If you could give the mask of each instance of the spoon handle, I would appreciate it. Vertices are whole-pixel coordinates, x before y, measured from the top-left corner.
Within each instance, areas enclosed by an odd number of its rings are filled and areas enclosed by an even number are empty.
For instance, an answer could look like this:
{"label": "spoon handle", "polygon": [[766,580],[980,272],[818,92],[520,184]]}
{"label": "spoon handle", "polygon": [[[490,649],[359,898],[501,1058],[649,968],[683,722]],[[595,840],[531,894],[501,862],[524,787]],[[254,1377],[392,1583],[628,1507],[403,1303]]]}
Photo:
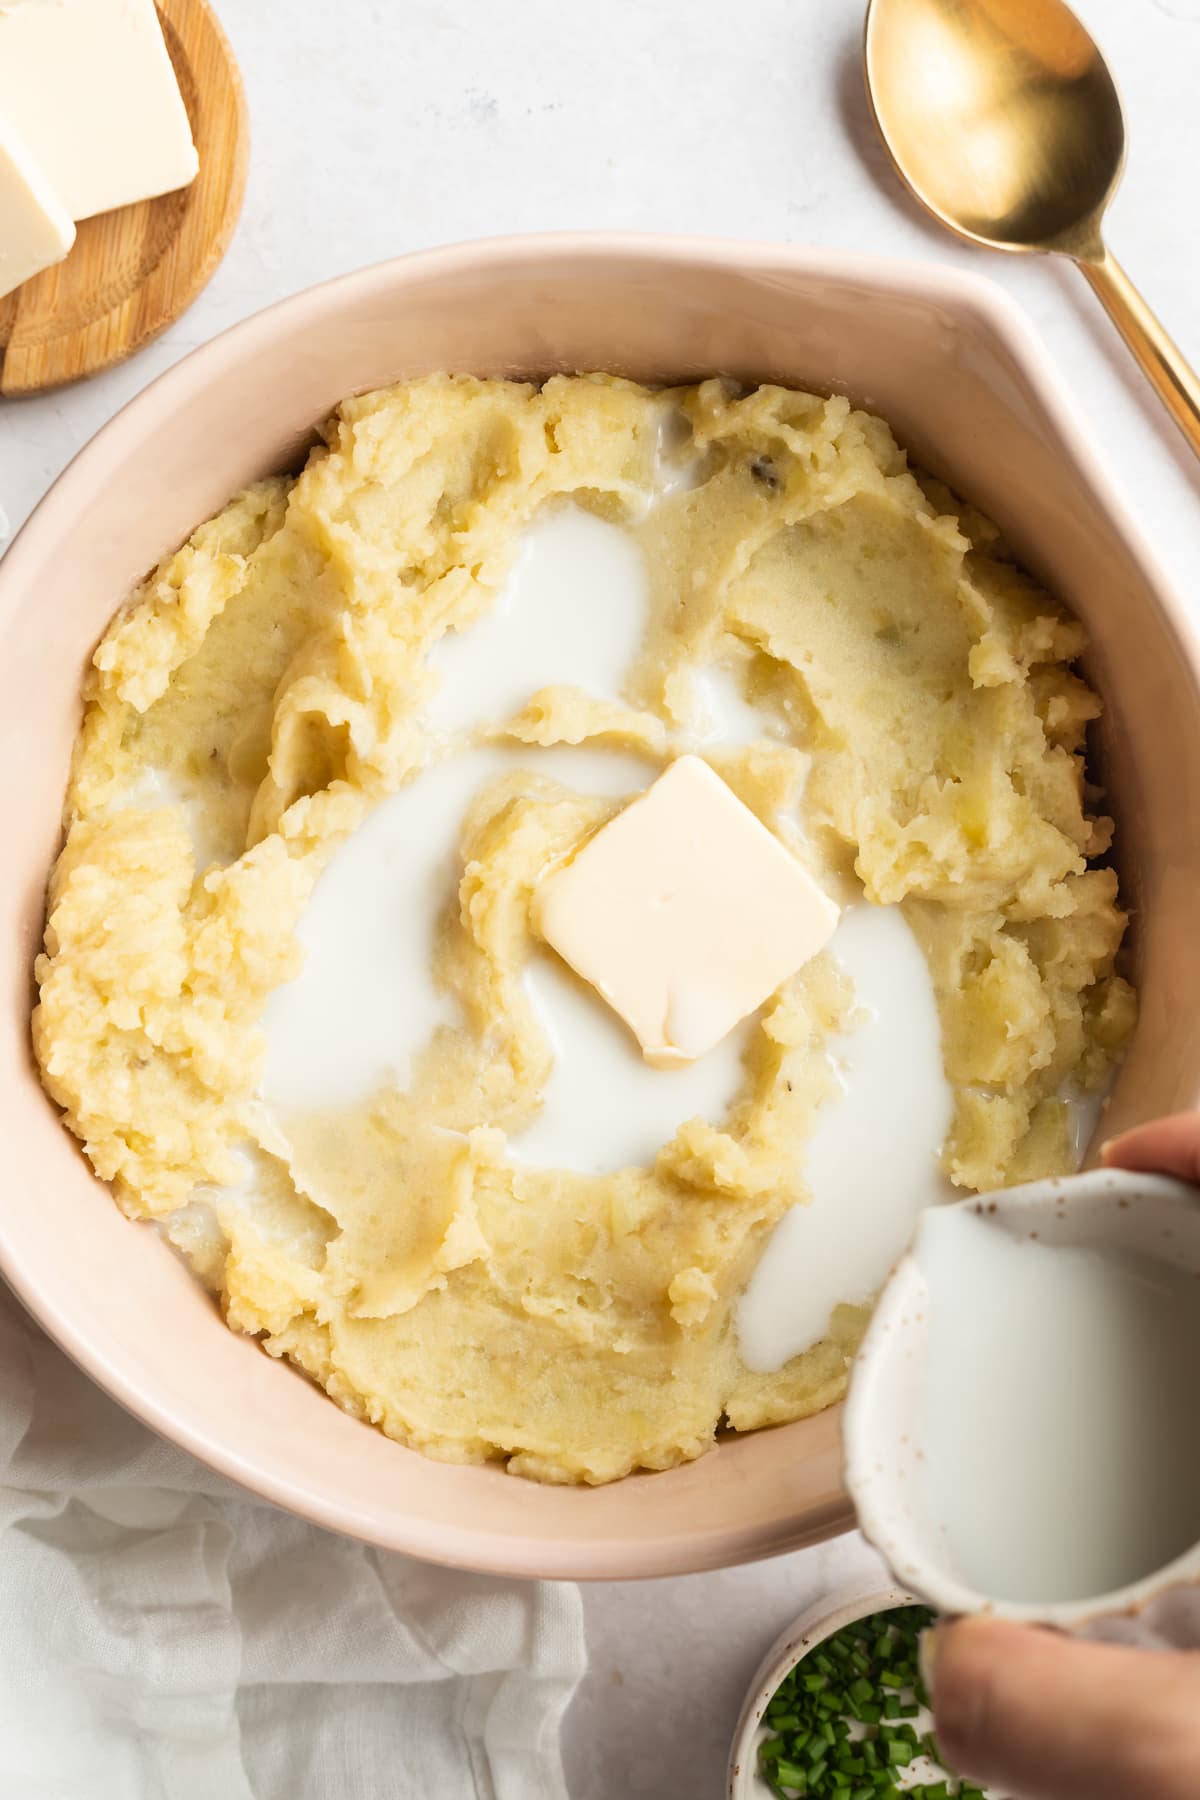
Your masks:
{"label": "spoon handle", "polygon": [[1193,451],[1200,457],[1200,379],[1113,256],[1103,247],[1097,257],[1080,257],[1079,265],[1134,357]]}

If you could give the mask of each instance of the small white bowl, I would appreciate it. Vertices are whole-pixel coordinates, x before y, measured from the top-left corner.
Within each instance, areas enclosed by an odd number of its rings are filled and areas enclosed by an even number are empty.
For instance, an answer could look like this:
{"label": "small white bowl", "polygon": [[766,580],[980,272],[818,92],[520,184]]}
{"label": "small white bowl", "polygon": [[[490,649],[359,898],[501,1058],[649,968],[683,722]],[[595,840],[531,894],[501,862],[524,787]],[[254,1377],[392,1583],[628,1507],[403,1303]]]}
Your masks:
{"label": "small white bowl", "polygon": [[771,1800],[770,1791],[757,1775],[757,1745],[763,1717],[770,1700],[790,1670],[821,1643],[846,1626],[871,1614],[914,1604],[917,1597],[902,1588],[859,1584],[820,1597],[778,1637],[766,1654],[749,1689],[735,1729],[729,1762],[727,1800]]}

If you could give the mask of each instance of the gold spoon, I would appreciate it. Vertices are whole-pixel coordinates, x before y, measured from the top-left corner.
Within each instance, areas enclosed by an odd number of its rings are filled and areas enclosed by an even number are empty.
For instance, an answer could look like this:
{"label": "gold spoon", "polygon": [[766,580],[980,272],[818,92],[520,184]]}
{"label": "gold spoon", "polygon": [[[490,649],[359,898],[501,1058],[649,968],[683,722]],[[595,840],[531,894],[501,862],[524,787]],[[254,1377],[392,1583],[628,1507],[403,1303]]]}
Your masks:
{"label": "gold spoon", "polygon": [[867,88],[879,128],[896,168],[919,201],[945,225],[974,242],[1012,252],[1057,252],[1071,257],[1083,272],[1193,451],[1200,455],[1200,380],[1103,243],[1100,220],[1123,171],[1125,123],[1114,82],[1096,44],[1062,0],[868,0],[864,53]]}

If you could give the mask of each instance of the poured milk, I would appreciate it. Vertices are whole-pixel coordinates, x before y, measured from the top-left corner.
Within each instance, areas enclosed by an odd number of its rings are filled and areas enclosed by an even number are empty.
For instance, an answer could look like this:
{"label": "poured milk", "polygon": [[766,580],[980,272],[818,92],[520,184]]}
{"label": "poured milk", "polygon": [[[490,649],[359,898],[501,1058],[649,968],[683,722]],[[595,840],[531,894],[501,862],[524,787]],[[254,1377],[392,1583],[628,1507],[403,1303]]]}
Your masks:
{"label": "poured milk", "polygon": [[625,1024],[552,955],[535,957],[526,975],[527,990],[554,1049],[554,1065],[538,1118],[509,1146],[516,1160],[597,1175],[633,1165],[648,1165],[684,1122],[697,1115],[719,1123],[737,1094],[742,1078],[742,1057],[754,1020],[745,1020],[706,1055],[690,1065],[674,1069],[654,1069],[645,1063]]}
{"label": "poured milk", "polygon": [[697,741],[702,744],[718,744],[724,746],[752,744],[777,734],[769,718],[745,698],[743,687],[735,671],[721,666],[714,666],[696,674],[694,680],[704,717],[704,724]]}
{"label": "poured milk", "polygon": [[659,420],[656,450],[656,498],[691,489],[699,485],[703,478],[705,457],[696,454],[690,421],[680,408],[666,405]]}
{"label": "poured milk", "polygon": [[867,1016],[831,1050],[840,1091],[824,1105],[806,1154],[805,1176],[813,1195],[809,1205],[793,1207],[778,1223],[739,1305],[737,1327],[741,1356],[751,1369],[770,1372],[826,1335],[832,1310],[840,1302],[871,1300],[908,1244],[921,1209],[953,1192],[936,1160],[951,1121],[954,1099],[943,1074],[939,1018],[928,966],[899,909],[862,904],[845,913],[829,947],[853,982],[856,1004]]}
{"label": "poured milk", "polygon": [[1051,1246],[1012,1236],[1001,1222],[958,1208],[931,1216],[923,1228],[917,1256],[930,1288],[929,1346],[923,1428],[925,1505],[942,1522],[959,1577],[990,1598],[1041,1604],[1098,1597],[1146,1576],[1174,1559],[1200,1538],[1200,1463],[1194,1443],[1195,1394],[1200,1380],[1200,1310],[1196,1278],[1158,1263],[1106,1250]]}
{"label": "poured milk", "polygon": [[[496,746],[459,752],[427,768],[377,807],[329,862],[299,924],[306,962],[298,978],[273,992],[263,1019],[268,1047],[263,1097],[281,1108],[360,1102],[386,1081],[406,1085],[413,1056],[425,1046],[438,1025],[457,1021],[456,1003],[432,982],[432,953],[438,920],[453,891],[461,823],[473,799],[488,782],[517,768],[533,769],[584,792],[620,797],[642,791],[657,772],[652,764],[626,753],[573,747]],[[641,553],[627,532],[569,505],[539,521],[527,534],[505,587],[482,620],[441,640],[430,660],[443,681],[429,708],[430,721],[443,734],[509,718],[540,688],[560,682],[616,698],[641,645],[646,620],[647,580]]]}
{"label": "poured milk", "polygon": [[478,792],[498,776],[523,768],[552,777],[580,791],[614,797],[640,792],[654,775],[653,766],[625,752],[575,748],[494,747],[467,750],[419,773],[412,782],[379,803],[336,853],[318,881],[297,929],[306,957],[300,975],[272,992],[262,1021],[268,1046],[263,1082],[264,1098],[282,1109],[353,1103],[368,1098],[384,1081],[406,1086],[412,1057],[425,1047],[438,1024],[458,1022],[455,1000],[433,984],[432,961],[437,924],[456,883],[458,846],[464,816]]}
{"label": "poured milk", "polygon": [[[641,792],[658,774],[657,765],[629,753],[580,747],[543,748],[513,745],[460,750],[435,763],[379,805],[330,860],[298,925],[306,960],[299,977],[272,993],[263,1021],[268,1047],[262,1095],[279,1110],[361,1102],[385,1083],[407,1084],[412,1060],[440,1024],[459,1022],[456,1002],[432,982],[432,952],[439,919],[453,891],[462,819],[478,792],[495,777],[521,768],[554,778],[577,790],[617,798]],[[561,682],[616,699],[643,641],[649,592],[641,552],[626,532],[581,510],[566,506],[531,529],[493,613],[439,644],[432,663],[444,679],[429,716],[446,733],[510,717],[541,687]],[[538,1117],[510,1144],[515,1160],[594,1173],[649,1162],[683,1122],[697,1114],[719,1122],[739,1090],[748,1021],[699,1062],[680,1070],[652,1070],[623,1024],[555,958],[536,956],[525,977],[531,1000],[554,1050],[554,1065]]]}
{"label": "poured milk", "polygon": [[526,533],[508,580],[489,612],[477,622],[443,637],[430,655],[429,666],[442,680],[426,714],[434,730],[447,734],[512,718],[538,690],[556,684],[574,685],[599,698],[618,700],[627,674],[640,647],[647,617],[648,579],[641,550],[629,533],[573,505],[550,513]]}
{"label": "poured milk", "polygon": [[181,811],[192,841],[196,869],[203,870],[213,863],[222,860],[222,845],[208,827],[201,802],[186,790],[167,772],[150,768],[142,771],[136,783],[123,793],[120,803],[121,807],[154,810],[177,806]]}
{"label": "poured milk", "polygon": [[1109,1101],[1112,1085],[1112,1078],[1089,1092],[1080,1091],[1073,1083],[1067,1083],[1059,1095],[1068,1106],[1068,1131],[1075,1163],[1081,1164],[1093,1139],[1098,1131]]}

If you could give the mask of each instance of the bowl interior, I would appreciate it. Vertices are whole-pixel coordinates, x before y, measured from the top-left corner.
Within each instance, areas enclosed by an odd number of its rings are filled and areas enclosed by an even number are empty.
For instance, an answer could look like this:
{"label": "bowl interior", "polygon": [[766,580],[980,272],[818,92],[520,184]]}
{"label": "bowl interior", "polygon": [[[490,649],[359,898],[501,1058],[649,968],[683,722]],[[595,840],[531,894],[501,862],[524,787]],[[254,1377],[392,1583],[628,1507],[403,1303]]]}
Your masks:
{"label": "bowl interior", "polygon": [[131,1227],[103,1195],[38,1084],[29,1049],[30,968],[40,940],[45,876],[54,856],[81,676],[95,641],[130,584],[249,479],[294,463],[316,424],[343,395],[439,368],[540,378],[554,371],[603,369],[657,382],[715,374],[841,391],[884,415],[917,458],[996,518],[1028,565],[1075,609],[1092,632],[1091,670],[1107,701],[1103,762],[1118,819],[1143,1018],[1113,1094],[1108,1129],[1194,1102],[1200,1090],[1200,939],[1191,922],[1200,876],[1200,835],[1185,828],[1200,812],[1200,700],[1194,651],[1163,582],[1059,399],[1053,379],[1017,319],[983,284],[932,270],[753,246],[629,239],[506,240],[403,259],[303,294],[237,327],[171,370],[104,430],[62,477],[0,565],[0,828],[6,878],[0,890],[0,1127],[8,1169],[0,1215],[0,1267],[41,1323],[108,1389],[150,1423],[255,1490],[334,1528],[433,1559],[515,1573],[615,1577],[695,1569],[788,1549],[849,1526],[836,1414],[724,1442],[698,1464],[593,1490],[534,1486],[493,1469],[443,1465],[404,1450],[342,1414],[302,1378],[219,1326],[210,1303],[152,1232]]}

